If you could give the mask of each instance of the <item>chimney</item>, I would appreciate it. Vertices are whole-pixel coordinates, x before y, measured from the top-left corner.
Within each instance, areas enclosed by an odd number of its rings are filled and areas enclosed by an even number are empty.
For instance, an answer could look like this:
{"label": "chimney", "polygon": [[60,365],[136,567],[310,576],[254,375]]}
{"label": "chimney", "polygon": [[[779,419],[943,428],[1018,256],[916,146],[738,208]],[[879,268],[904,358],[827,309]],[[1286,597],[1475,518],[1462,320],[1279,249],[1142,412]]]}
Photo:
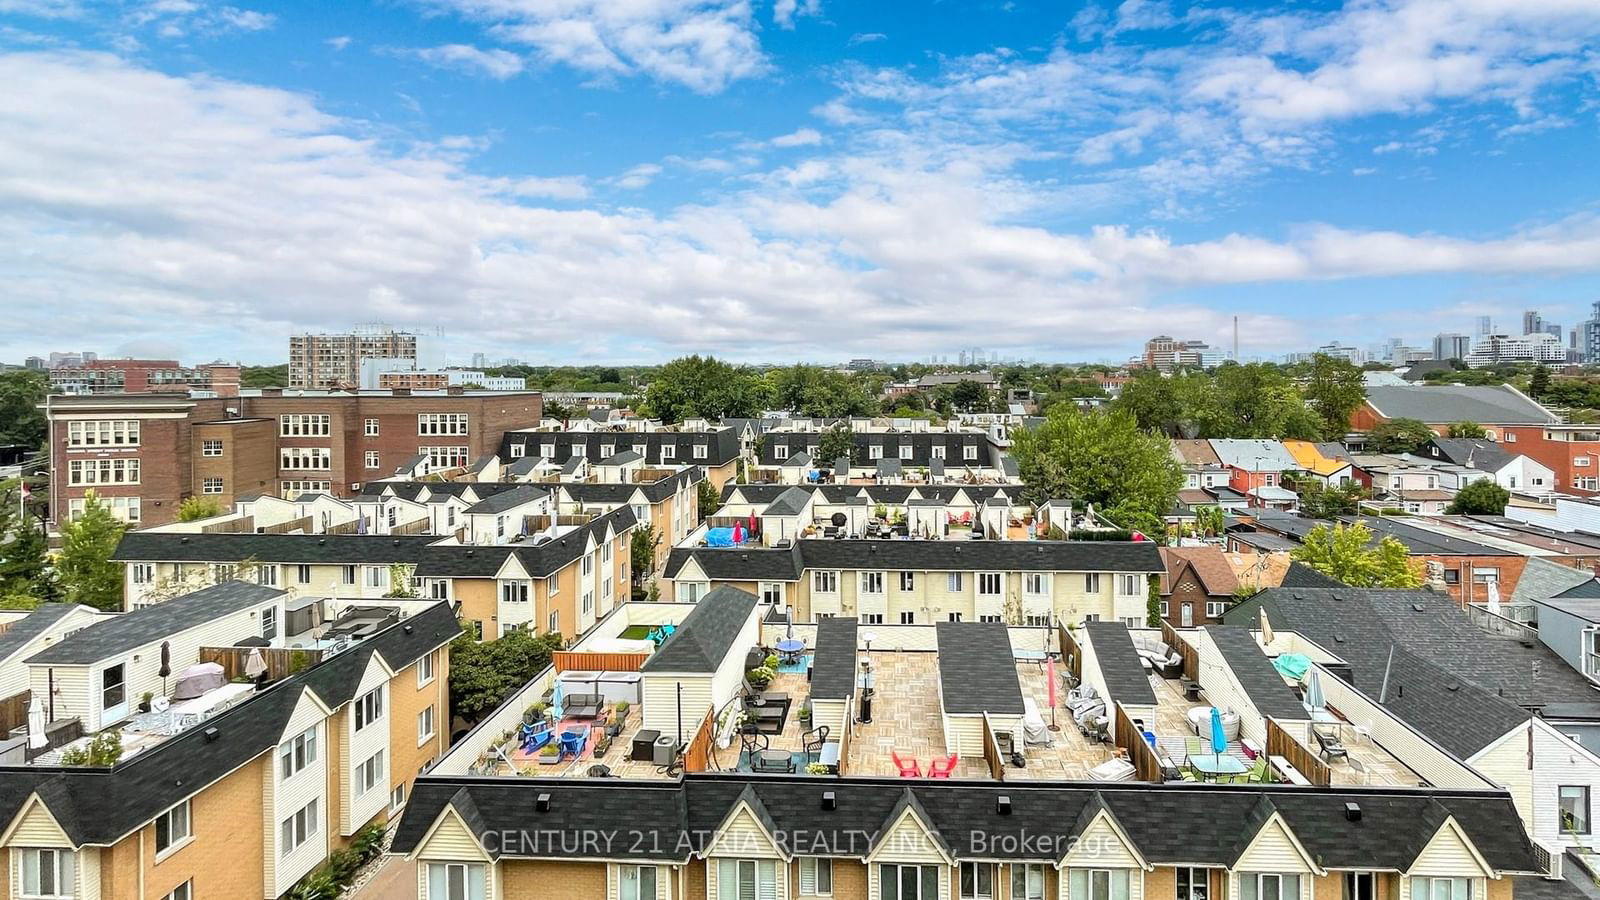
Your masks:
{"label": "chimney", "polygon": [[822,793],[821,802],[821,809],[825,811],[831,811],[837,809],[836,794],[834,791],[826,791]]}
{"label": "chimney", "polygon": [[1008,795],[998,795],[996,805],[996,812],[1000,815],[1010,815],[1012,810],[1011,799]]}

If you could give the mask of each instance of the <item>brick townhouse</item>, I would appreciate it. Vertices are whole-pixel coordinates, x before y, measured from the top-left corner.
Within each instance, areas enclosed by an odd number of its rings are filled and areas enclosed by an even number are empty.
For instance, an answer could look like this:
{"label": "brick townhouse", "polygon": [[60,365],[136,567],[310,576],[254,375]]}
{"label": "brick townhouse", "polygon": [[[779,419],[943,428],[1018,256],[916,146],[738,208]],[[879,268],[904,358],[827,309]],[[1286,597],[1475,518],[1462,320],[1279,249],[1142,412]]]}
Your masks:
{"label": "brick townhouse", "polygon": [[241,496],[264,493],[291,496],[307,491],[328,491],[337,496],[353,496],[368,479],[390,476],[424,456],[432,469],[463,466],[478,456],[497,452],[507,431],[539,421],[544,403],[537,392],[309,392],[266,389],[229,398],[206,398],[175,394],[138,394],[50,397],[45,406],[50,425],[52,519],[58,523],[80,513],[85,490],[94,490],[121,519],[144,526],[174,521],[180,501],[192,495],[212,496],[226,508]]}

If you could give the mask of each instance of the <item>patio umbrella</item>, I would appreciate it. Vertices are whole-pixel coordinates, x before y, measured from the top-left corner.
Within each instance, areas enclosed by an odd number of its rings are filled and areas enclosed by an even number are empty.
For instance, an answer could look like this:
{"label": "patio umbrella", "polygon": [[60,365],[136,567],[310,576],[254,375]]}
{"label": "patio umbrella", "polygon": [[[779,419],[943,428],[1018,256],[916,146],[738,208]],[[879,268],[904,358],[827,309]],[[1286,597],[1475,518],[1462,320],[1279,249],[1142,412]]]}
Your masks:
{"label": "patio umbrella", "polygon": [[267,672],[268,668],[259,648],[252,648],[244,666],[245,675],[252,680],[257,680]]}
{"label": "patio umbrella", "polygon": [[1227,740],[1222,721],[1222,716],[1219,708],[1213,707],[1211,711],[1211,743],[1214,755],[1219,758],[1227,749]]}
{"label": "patio umbrella", "polygon": [[1260,635],[1263,647],[1270,646],[1274,639],[1274,635],[1264,607],[1258,609],[1259,615],[1259,627]]}
{"label": "patio umbrella", "polygon": [[158,677],[165,678],[171,676],[171,657],[170,644],[164,640],[160,647],[160,665],[158,673]]}
{"label": "patio umbrella", "polygon": [[1046,663],[1047,689],[1047,697],[1051,712],[1051,730],[1056,730],[1057,682],[1055,663],[1054,658],[1047,656]]}
{"label": "patio umbrella", "polygon": [[564,689],[564,682],[558,680],[553,687],[550,708],[554,721],[559,722],[563,715]]}
{"label": "patio umbrella", "polygon": [[1500,615],[1500,611],[1501,604],[1497,581],[1491,580],[1486,584],[1487,592],[1487,609],[1491,614]]}
{"label": "patio umbrella", "polygon": [[43,702],[36,696],[30,701],[27,714],[27,724],[28,736],[27,745],[29,749],[43,749],[49,744],[45,732],[45,712]]}
{"label": "patio umbrella", "polygon": [[1326,701],[1318,671],[1314,668],[1310,674],[1305,695],[1305,704],[1309,712],[1314,714],[1326,709]]}
{"label": "patio umbrella", "polygon": [[736,521],[732,530],[732,542],[737,545],[743,543],[745,535],[741,523]]}

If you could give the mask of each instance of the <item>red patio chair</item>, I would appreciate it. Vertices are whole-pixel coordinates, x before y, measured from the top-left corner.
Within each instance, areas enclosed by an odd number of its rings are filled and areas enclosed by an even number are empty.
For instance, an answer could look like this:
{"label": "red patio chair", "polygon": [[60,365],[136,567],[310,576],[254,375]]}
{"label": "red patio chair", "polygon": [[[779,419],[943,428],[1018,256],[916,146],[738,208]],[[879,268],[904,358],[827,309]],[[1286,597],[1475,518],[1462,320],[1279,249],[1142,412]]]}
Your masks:
{"label": "red patio chair", "polygon": [[915,759],[906,760],[900,757],[897,752],[891,751],[891,758],[898,771],[899,778],[914,778],[921,777],[922,773],[919,765]]}
{"label": "red patio chair", "polygon": [[928,774],[930,778],[951,778],[959,762],[959,757],[957,753],[951,753],[946,759],[942,760],[937,759],[931,760]]}

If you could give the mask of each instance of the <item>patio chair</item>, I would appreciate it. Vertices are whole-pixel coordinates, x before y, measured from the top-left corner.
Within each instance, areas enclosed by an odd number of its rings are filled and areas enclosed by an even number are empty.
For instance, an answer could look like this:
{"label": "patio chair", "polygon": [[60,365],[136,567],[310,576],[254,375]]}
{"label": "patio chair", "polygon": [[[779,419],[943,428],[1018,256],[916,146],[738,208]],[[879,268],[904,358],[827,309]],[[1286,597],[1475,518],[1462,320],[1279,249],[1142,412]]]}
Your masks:
{"label": "patio chair", "polygon": [[541,749],[552,741],[554,736],[550,723],[542,720],[535,723],[521,725],[517,739],[525,752],[532,753]]}
{"label": "patio chair", "polygon": [[915,759],[908,760],[900,757],[896,751],[891,751],[891,759],[897,769],[899,777],[906,778],[914,778],[921,777],[922,773],[919,765]]}
{"label": "patio chair", "polygon": [[1269,761],[1264,755],[1257,758],[1248,775],[1246,781],[1250,783],[1266,783],[1270,781],[1269,768]]}
{"label": "patio chair", "polygon": [[813,761],[820,755],[822,748],[826,743],[830,730],[828,726],[824,725],[802,733],[802,748],[807,758],[808,762]]}
{"label": "patio chair", "polygon": [[740,733],[741,745],[741,751],[745,753],[752,759],[758,752],[770,749],[770,739],[768,735],[753,731]]}
{"label": "patio chair", "polygon": [[1180,770],[1180,776],[1183,781],[1188,782],[1199,782],[1199,777],[1193,770],[1186,768]]}
{"label": "patio chair", "polygon": [[1319,753],[1325,761],[1331,762],[1334,758],[1348,758],[1348,751],[1339,741],[1337,736],[1325,734],[1322,730],[1313,728],[1312,733],[1318,745]]}
{"label": "patio chair", "polygon": [[940,778],[947,779],[951,778],[959,762],[959,754],[951,753],[945,760],[935,759],[930,761],[928,774],[929,778]]}

